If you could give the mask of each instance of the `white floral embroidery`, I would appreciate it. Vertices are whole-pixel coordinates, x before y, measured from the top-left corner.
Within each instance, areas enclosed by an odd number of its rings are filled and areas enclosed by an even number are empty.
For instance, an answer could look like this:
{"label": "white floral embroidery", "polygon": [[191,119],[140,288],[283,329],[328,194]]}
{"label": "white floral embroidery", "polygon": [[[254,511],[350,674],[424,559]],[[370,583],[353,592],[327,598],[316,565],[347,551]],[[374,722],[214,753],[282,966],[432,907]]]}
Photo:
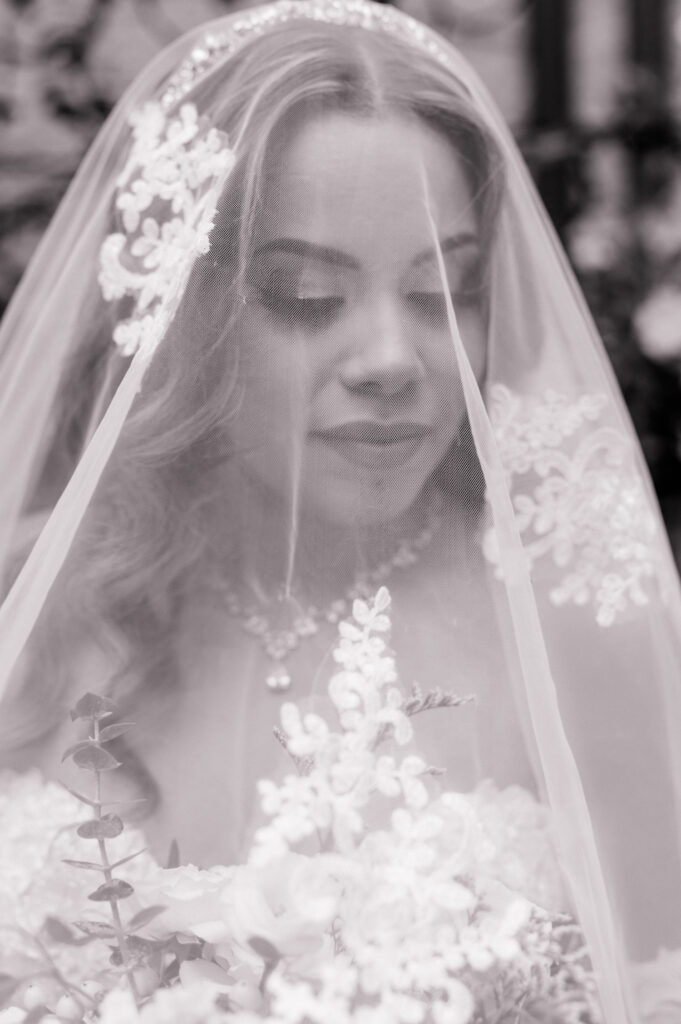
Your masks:
{"label": "white floral embroidery", "polygon": [[[604,394],[587,394],[574,401],[551,390],[538,399],[523,399],[500,384],[491,389],[490,417],[506,474],[511,485],[517,525],[533,568],[544,558],[563,573],[549,594],[553,604],[594,605],[598,625],[609,626],[631,605],[640,606],[649,603],[648,587],[659,571],[658,526],[633,463],[631,446],[623,432],[600,424],[582,433],[585,424],[598,424],[608,403]],[[483,548],[490,561],[498,562],[497,539],[493,528],[486,533]]]}
{"label": "white floral embroidery", "polygon": [[234,163],[234,154],[225,143],[225,136],[216,129],[203,126],[193,105],[185,104],[173,119],[167,120],[159,104],[150,103],[130,117],[133,134],[133,146],[125,167],[118,180],[116,209],[120,212],[123,230],[107,236],[101,248],[99,280],[105,300],[115,301],[127,296],[134,298],[134,310],[131,316],[118,323],[112,335],[123,355],[129,356],[142,349],[150,355],[158,343],[172,314],[172,300],[177,298],[196,255],[208,253],[219,189]]}

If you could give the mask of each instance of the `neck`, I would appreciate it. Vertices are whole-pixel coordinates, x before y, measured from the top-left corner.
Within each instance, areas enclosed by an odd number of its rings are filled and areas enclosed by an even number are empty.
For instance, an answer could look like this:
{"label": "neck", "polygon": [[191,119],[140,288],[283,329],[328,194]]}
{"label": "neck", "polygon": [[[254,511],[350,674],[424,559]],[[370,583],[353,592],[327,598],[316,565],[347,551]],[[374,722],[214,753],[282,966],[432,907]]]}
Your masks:
{"label": "neck", "polygon": [[322,604],[332,601],[359,577],[367,574],[394,556],[400,544],[417,538],[434,517],[434,492],[426,488],[410,507],[393,519],[376,523],[333,523],[301,510],[293,514],[290,506],[239,473],[239,478],[230,482],[227,503],[214,513],[212,535],[217,538],[218,561],[234,585],[264,604],[281,597],[291,597]]}

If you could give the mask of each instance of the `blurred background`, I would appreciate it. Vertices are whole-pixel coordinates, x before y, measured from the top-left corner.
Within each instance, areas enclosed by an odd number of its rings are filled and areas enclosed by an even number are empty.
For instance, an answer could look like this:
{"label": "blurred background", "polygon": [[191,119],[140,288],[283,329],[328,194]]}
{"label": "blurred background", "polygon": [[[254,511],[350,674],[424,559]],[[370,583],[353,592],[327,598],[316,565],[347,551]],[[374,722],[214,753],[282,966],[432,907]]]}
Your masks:
{"label": "blurred background", "polygon": [[[577,272],[606,345],[644,448],[675,549],[681,562],[681,0],[394,0],[394,5],[428,23],[458,44],[480,72],[512,127]],[[0,0],[0,314],[4,307],[86,148],[118,97],[150,56],[187,28],[230,11],[253,6],[252,0]]]}

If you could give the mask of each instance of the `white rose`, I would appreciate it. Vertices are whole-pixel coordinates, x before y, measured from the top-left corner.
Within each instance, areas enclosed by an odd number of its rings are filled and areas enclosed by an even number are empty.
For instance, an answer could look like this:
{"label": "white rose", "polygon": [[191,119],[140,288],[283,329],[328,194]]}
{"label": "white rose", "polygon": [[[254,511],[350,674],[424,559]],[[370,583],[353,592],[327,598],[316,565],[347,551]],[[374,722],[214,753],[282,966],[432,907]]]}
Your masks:
{"label": "white rose", "polygon": [[160,869],[141,882],[135,882],[136,895],[143,906],[163,905],[166,909],[145,928],[144,933],[159,938],[178,932],[200,935],[197,928],[220,917],[220,894],[232,877],[235,868],[219,867],[204,870],[191,865],[170,869]]}
{"label": "white rose", "polygon": [[220,921],[196,928],[196,934],[219,947],[226,943],[225,955],[231,947],[236,947],[250,959],[254,955],[250,940],[256,938],[270,943],[281,956],[299,956],[315,951],[322,946],[325,934],[337,913],[341,887],[331,874],[322,857],[309,858],[299,854],[289,853],[277,861],[261,866],[248,865],[236,868],[229,884],[220,895]]}

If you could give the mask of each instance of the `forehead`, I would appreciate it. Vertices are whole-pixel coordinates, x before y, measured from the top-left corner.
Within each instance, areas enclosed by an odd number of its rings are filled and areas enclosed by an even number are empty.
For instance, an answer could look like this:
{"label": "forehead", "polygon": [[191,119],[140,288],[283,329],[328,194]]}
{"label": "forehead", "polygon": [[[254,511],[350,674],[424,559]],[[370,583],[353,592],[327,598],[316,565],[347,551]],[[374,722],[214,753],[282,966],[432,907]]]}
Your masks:
{"label": "forehead", "polygon": [[434,232],[441,238],[462,232],[475,233],[477,224],[471,188],[462,159],[443,135],[422,124],[399,119],[358,118],[340,114],[312,120],[299,129],[288,146],[279,151],[267,177],[267,196],[258,225],[258,241],[266,242],[276,238],[299,238],[339,248],[365,263],[400,262],[434,244]]}

